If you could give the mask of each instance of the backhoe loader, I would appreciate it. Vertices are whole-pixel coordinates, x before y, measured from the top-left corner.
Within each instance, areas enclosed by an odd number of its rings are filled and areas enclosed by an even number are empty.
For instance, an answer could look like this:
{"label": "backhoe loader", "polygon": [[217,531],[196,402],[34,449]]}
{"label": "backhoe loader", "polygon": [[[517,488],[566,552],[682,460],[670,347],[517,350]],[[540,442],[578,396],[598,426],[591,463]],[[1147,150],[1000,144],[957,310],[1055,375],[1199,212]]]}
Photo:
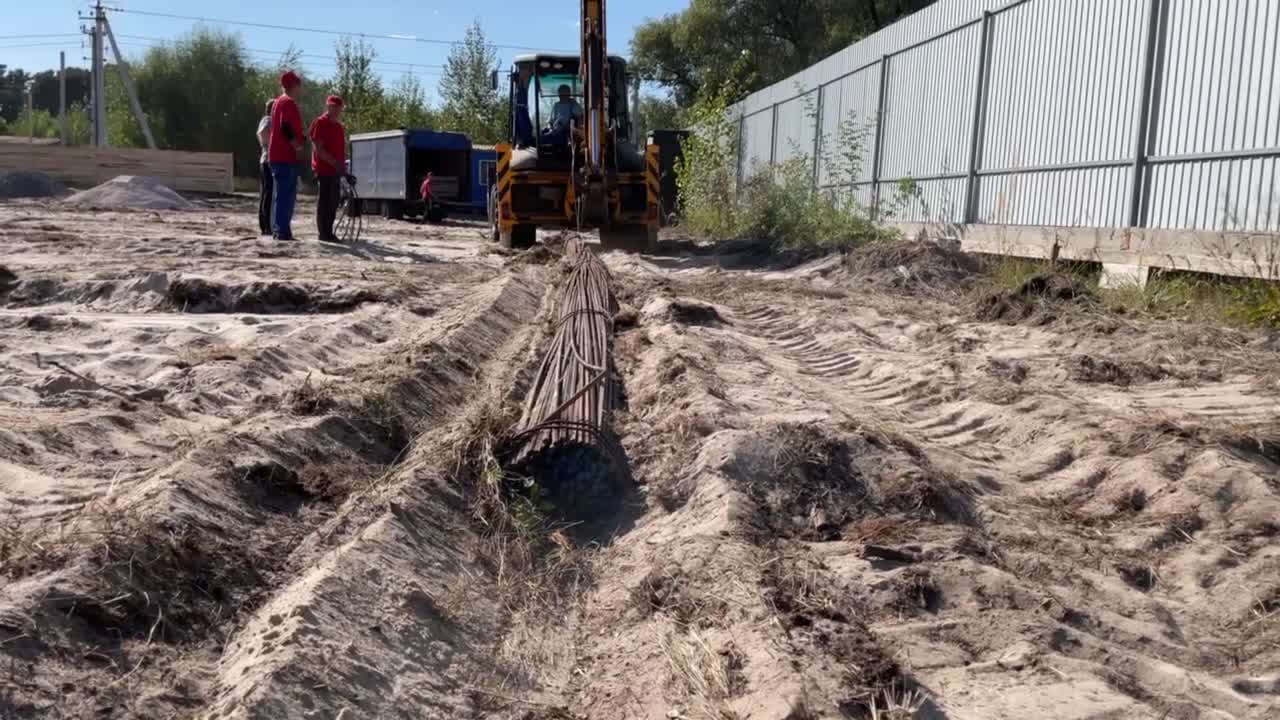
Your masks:
{"label": "backhoe loader", "polygon": [[538,226],[598,231],[603,247],[631,250],[652,250],[656,244],[661,205],[657,145],[645,146],[629,115],[626,64],[621,57],[607,55],[605,0],[580,0],[581,54],[540,53],[516,56],[509,75],[510,138],[496,146],[497,162],[488,205],[492,239],[507,248],[530,247],[535,241]]}

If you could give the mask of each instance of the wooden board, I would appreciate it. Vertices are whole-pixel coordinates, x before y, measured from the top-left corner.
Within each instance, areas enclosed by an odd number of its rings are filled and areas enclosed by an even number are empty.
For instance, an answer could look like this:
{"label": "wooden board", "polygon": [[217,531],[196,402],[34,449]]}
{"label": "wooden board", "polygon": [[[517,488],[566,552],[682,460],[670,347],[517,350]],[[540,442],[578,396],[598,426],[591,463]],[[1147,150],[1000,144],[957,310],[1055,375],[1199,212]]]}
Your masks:
{"label": "wooden board", "polygon": [[45,146],[16,143],[0,143],[0,170],[32,170],[42,172],[67,185],[82,189],[92,187],[121,175],[133,175],[153,177],[172,189],[186,192],[229,193],[233,192],[233,156],[229,153],[205,153],[174,151],[110,148]]}

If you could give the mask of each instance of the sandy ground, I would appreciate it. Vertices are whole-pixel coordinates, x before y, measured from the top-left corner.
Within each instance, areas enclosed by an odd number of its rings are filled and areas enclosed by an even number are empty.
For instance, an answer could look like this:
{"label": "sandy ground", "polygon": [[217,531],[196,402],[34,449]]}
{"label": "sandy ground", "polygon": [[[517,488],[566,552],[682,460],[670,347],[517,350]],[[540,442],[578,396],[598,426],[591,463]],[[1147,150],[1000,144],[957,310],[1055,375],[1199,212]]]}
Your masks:
{"label": "sandy ground", "polygon": [[488,434],[511,426],[547,335],[558,274],[552,251],[494,254],[478,224],[434,227],[370,220],[370,242],[356,247],[258,240],[250,202],[237,198],[188,212],[99,212],[44,202],[0,203],[0,382],[0,718],[433,718],[785,720],[812,718],[1279,718],[1280,708],[1280,346],[1274,336],[1111,316],[1071,300],[990,296],[963,256],[910,246],[783,267],[669,241],[657,256],[606,254],[622,303],[615,349],[627,405],[616,424],[636,486],[619,518],[542,537],[525,565],[482,509]]}

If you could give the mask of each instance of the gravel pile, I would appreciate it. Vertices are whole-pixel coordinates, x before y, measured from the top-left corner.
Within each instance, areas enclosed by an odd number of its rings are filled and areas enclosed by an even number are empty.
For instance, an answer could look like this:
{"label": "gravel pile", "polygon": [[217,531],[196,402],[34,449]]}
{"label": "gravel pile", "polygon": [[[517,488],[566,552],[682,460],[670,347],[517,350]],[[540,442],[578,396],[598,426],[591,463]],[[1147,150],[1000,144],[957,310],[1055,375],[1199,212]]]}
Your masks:
{"label": "gravel pile", "polygon": [[0,172],[0,199],[35,198],[60,197],[68,192],[64,186],[42,173],[34,171],[20,170]]}
{"label": "gravel pile", "polygon": [[154,178],[139,176],[119,176],[94,188],[77,193],[68,198],[66,202],[76,206],[108,209],[183,210],[195,209],[194,205],[177,193]]}

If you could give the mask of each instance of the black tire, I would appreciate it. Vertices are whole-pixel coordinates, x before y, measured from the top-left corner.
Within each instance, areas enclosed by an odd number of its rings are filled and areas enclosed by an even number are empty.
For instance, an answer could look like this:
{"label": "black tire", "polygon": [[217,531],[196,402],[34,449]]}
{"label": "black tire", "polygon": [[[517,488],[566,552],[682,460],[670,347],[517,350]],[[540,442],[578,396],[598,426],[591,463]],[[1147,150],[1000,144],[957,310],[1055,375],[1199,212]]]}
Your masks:
{"label": "black tire", "polygon": [[499,242],[500,246],[506,249],[525,249],[533,246],[536,241],[536,225],[523,224],[521,225],[514,225],[509,233],[505,232],[499,232]]}

